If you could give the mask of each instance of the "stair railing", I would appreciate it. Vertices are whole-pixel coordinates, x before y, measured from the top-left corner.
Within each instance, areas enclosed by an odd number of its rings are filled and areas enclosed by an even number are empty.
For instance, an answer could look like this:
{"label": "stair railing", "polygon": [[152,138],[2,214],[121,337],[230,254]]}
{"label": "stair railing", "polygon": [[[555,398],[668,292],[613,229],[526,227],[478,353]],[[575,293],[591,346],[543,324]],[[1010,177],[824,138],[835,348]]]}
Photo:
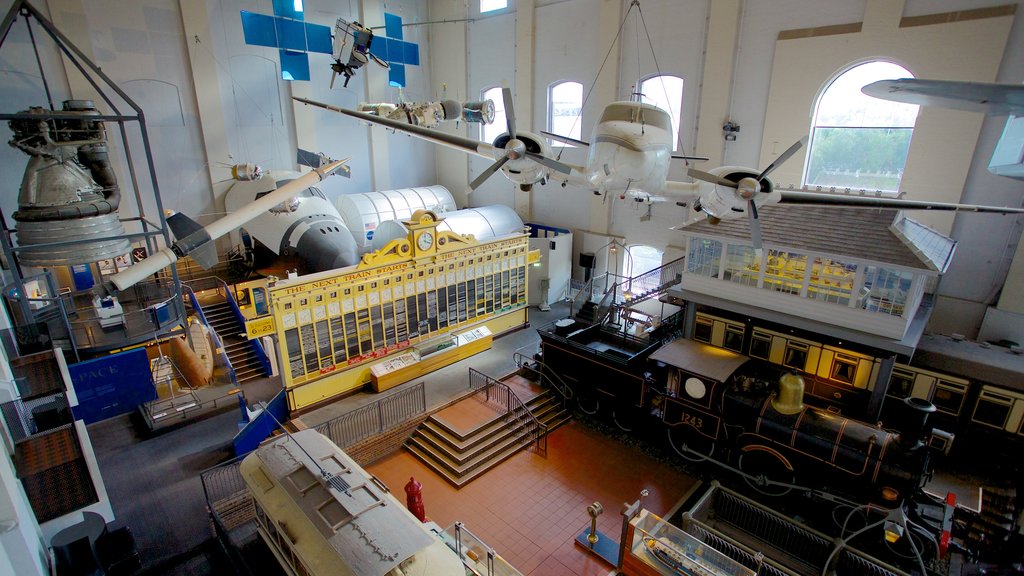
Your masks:
{"label": "stair railing", "polygon": [[553,389],[560,395],[563,407],[567,405],[569,400],[573,399],[574,393],[571,387],[567,385],[560,375],[550,369],[542,362],[525,355],[519,352],[514,352],[514,360],[519,368],[527,370],[538,375],[542,384],[545,383]]}
{"label": "stair railing", "polygon": [[[463,523],[458,521],[442,531],[442,539],[459,557],[465,566],[475,574],[482,576],[521,576],[523,574],[506,561],[491,547],[465,527]],[[484,558],[470,556],[470,550],[483,550],[487,553]],[[482,574],[481,569],[485,570]]]}
{"label": "stair railing", "polygon": [[[256,358],[259,363],[264,376],[269,376],[271,373],[270,361],[262,344],[258,338],[249,339],[246,335],[247,341]],[[235,317],[238,321],[240,325],[244,328],[246,320],[232,292],[224,281],[217,278],[217,280],[225,291],[227,301]]]}
{"label": "stair railing", "polygon": [[570,305],[570,316],[574,316],[582,307],[585,302],[593,300],[595,293],[604,294],[604,289],[600,287],[606,288],[609,278],[609,274],[605,273],[593,277],[578,289]]}
{"label": "stair railing", "polygon": [[651,298],[659,297],[669,288],[681,283],[685,257],[681,257],[654,269],[631,278],[627,278],[608,289],[601,300],[595,315],[595,324],[604,324],[612,315],[614,311],[627,307],[633,306]]}
{"label": "stair railing", "polygon": [[511,420],[524,427],[523,438],[527,441],[522,443],[523,446],[535,442],[540,453],[546,456],[547,450],[547,426],[538,420],[529,409],[507,385],[469,367],[469,381],[471,389],[476,389],[476,394],[484,397],[485,401],[498,406],[504,410],[503,415],[506,421]]}
{"label": "stair railing", "polygon": [[[193,290],[216,290],[217,294],[223,296],[238,323],[244,327],[246,320],[239,307],[229,286],[221,278],[210,276],[182,283],[183,287],[187,286],[191,294],[191,300],[194,306],[202,316],[202,311]],[[248,345],[255,355],[264,376],[271,375],[270,361],[259,339],[247,339]],[[232,366],[232,381],[237,384]],[[212,330],[210,323],[203,321]],[[230,361],[226,365],[231,366]]]}
{"label": "stair railing", "polygon": [[180,282],[182,292],[187,295],[192,307],[200,321],[207,329],[211,337],[214,348],[218,353],[224,366],[227,366],[230,381],[233,386],[238,386],[237,376],[233,366],[227,356],[225,347],[219,335],[207,319],[195,293],[192,287],[187,282]]}

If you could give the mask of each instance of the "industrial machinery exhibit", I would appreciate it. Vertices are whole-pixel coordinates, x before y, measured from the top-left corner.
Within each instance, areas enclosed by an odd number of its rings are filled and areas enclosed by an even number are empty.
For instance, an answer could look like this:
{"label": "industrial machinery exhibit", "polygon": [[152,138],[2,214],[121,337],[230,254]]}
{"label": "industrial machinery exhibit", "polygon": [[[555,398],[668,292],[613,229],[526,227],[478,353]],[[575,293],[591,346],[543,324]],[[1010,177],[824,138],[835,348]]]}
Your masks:
{"label": "industrial machinery exhibit", "polygon": [[[600,3],[366,1],[347,7],[305,0],[257,4],[144,1],[104,20],[107,3],[14,0],[0,28],[9,149],[0,157],[9,192],[0,203],[4,333],[0,334],[0,435],[10,457],[0,463],[0,535],[18,540],[0,555],[19,575],[172,573],[192,564],[212,573],[411,575],[597,574],[714,576],[807,575],[948,576],[1024,573],[1024,361],[1020,341],[1024,209],[1018,196],[1023,85],[993,82],[998,66],[1024,71],[1009,55],[1016,4],[928,15],[920,4],[869,0],[858,25],[827,23],[793,31],[769,18],[772,43],[749,30],[764,8],[735,0],[653,7],[678,39],[648,30],[640,0]],[[887,77],[862,82],[828,122],[816,118],[833,83],[871,58],[855,50],[812,91],[791,70],[791,47],[803,41],[859,47],[863,35],[885,64],[964,81]],[[883,106],[896,103],[1010,117],[1001,136],[977,118]],[[937,38],[993,70],[967,78]],[[810,182],[813,167],[864,188]],[[651,464],[643,479],[618,450]],[[602,29],[601,35],[567,29],[575,18]],[[992,151],[991,175],[970,164]],[[817,89],[809,126],[801,99]],[[884,152],[901,158],[862,170]],[[507,39],[516,49],[500,56],[492,46]]]}

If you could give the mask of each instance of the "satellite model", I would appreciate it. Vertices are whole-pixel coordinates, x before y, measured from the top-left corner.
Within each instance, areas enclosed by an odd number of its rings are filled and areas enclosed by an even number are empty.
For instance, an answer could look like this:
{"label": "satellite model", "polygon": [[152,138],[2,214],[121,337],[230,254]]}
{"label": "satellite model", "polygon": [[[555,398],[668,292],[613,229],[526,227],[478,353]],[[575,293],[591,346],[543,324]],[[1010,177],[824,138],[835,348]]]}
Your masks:
{"label": "satellite model", "polygon": [[460,103],[453,100],[446,100],[433,102],[401,102],[397,104],[385,103],[359,103],[358,111],[401,122],[406,122],[412,125],[432,128],[446,120],[460,120],[471,123],[492,124],[495,118],[495,107],[492,100]]}
{"label": "satellite model", "polygon": [[341,74],[346,78],[342,87],[347,87],[349,81],[356,71],[370,60],[372,60],[385,69],[390,69],[389,63],[369,51],[374,38],[372,30],[355,21],[349,22],[342,18],[338,18],[335,25],[335,31],[333,39],[333,57],[335,61],[331,66],[332,72],[330,87],[333,88],[336,77]]}

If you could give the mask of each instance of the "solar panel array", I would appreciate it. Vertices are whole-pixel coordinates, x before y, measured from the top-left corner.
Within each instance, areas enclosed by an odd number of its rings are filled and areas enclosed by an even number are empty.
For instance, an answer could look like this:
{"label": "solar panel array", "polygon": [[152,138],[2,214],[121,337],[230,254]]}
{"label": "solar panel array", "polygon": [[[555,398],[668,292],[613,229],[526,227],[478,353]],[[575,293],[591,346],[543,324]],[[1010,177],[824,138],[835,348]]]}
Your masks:
{"label": "solar panel array", "polygon": [[[245,44],[275,48],[279,50],[282,79],[290,81],[310,81],[308,52],[332,54],[331,27],[305,22],[302,0],[273,0],[273,16],[246,11],[240,11]],[[396,87],[404,87],[406,83],[405,65],[419,65],[419,54],[418,45],[404,40],[402,18],[396,14],[385,13],[385,36],[374,36],[371,53],[390,64],[389,83]]]}

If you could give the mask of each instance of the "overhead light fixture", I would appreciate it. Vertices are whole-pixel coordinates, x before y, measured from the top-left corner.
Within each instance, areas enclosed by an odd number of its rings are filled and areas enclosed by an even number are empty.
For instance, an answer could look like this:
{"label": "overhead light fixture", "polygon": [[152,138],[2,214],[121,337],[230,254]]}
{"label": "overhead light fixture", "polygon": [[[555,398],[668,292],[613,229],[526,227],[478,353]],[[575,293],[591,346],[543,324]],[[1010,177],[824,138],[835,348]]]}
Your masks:
{"label": "overhead light fixture", "polygon": [[740,130],[740,126],[732,121],[727,121],[723,126],[724,137],[726,141],[735,141],[737,137],[736,135]]}

